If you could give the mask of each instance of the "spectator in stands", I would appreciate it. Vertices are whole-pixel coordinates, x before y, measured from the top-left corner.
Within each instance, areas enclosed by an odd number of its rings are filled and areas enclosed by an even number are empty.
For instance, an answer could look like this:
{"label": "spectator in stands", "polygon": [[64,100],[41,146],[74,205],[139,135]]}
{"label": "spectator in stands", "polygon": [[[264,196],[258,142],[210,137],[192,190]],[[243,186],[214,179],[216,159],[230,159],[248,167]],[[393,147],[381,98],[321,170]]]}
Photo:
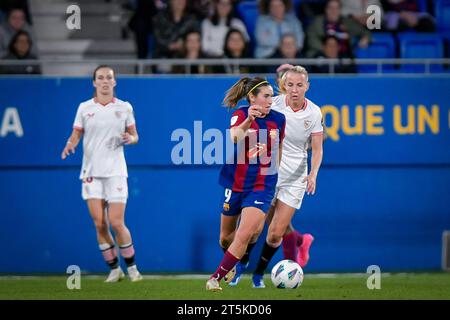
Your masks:
{"label": "spectator in stands", "polygon": [[301,50],[304,42],[304,33],[301,23],[292,11],[292,0],[262,0],[260,3],[260,9],[261,15],[257,18],[255,35],[256,41],[255,58],[266,58],[273,55],[280,43],[282,35],[289,33],[296,36],[297,49]]}
{"label": "spectator in stands", "polygon": [[[32,34],[31,26],[27,24],[25,17],[25,12],[21,9],[16,8],[11,10],[7,14],[7,19],[0,27],[0,56],[4,55],[8,52],[8,48],[11,40],[18,31],[26,31],[34,42],[33,32]],[[31,53],[37,56],[37,50],[34,45],[31,49]]]}
{"label": "spectator in stands", "polygon": [[346,0],[342,2],[342,7],[341,12],[342,16],[351,18],[365,28],[367,25],[367,20],[370,15],[367,12],[367,8],[372,5],[376,6],[381,9],[381,14],[383,14],[382,7],[380,0]]}
{"label": "spectator in stands", "polygon": [[[294,59],[301,58],[302,56],[296,45],[296,37],[292,34],[286,34],[282,36],[280,44],[275,53],[270,58],[285,59]],[[276,73],[277,68],[278,64],[275,66],[270,66],[267,70],[268,73]]]}
{"label": "spectator in stands", "polygon": [[[188,31],[183,38],[183,48],[180,54],[175,58],[194,60],[208,58],[202,51],[201,46],[201,36],[200,32],[196,30]],[[185,65],[178,66],[174,66],[172,69],[172,73],[183,74],[181,73],[200,74],[208,73],[209,69],[206,65],[193,65],[188,67],[189,69],[187,70]]]}
{"label": "spectator in stands", "polygon": [[272,58],[281,58],[292,59],[301,58],[301,54],[299,49],[298,48],[296,43],[296,39],[295,35],[291,34],[284,34],[281,39],[280,44],[276,51],[271,57]]}
{"label": "spectator in stands", "polygon": [[435,32],[435,22],[433,17],[428,12],[420,12],[417,1],[413,0],[382,0],[385,12],[384,17],[384,27],[389,31],[400,31],[412,30],[420,32]]}
{"label": "spectator in stands", "polygon": [[153,29],[152,20],[157,13],[157,8],[154,1],[144,0],[137,0],[136,8],[128,24],[129,28],[135,33],[135,40],[137,49],[137,53],[138,59],[145,59],[149,57],[149,38],[152,33]]}
{"label": "spectator in stands", "polygon": [[324,12],[324,8],[327,0],[316,0],[312,1],[297,1],[299,2],[297,8],[298,16],[303,26],[305,30],[314,19],[315,17],[323,14]]}
{"label": "spectator in stands", "polygon": [[342,56],[353,56],[353,37],[359,37],[358,46],[362,48],[367,47],[370,41],[370,34],[369,30],[350,18],[341,16],[341,4],[339,0],[328,0],[325,10],[325,15],[317,17],[312,24],[308,27],[307,36],[307,57],[313,57],[319,53],[322,49],[322,42],[326,35],[333,35],[339,40],[339,51]]}
{"label": "spectator in stands", "polygon": [[186,0],[170,0],[169,4],[167,9],[157,14],[154,18],[153,25],[155,43],[154,58],[172,58],[183,49],[183,42],[182,38],[189,30],[200,29],[199,23],[195,17],[195,16],[189,13]]}
{"label": "spectator in stands", "polygon": [[[250,50],[248,44],[245,40],[244,36],[240,30],[231,28],[227,33],[225,37],[224,52],[223,58],[232,60],[233,59],[238,59],[251,58]],[[255,68],[251,66],[240,64],[236,64],[231,60],[230,63],[223,66],[219,66],[213,69],[217,73],[228,73],[239,74],[255,72]]]}
{"label": "spectator in stands", "polygon": [[244,23],[239,19],[234,16],[233,2],[230,0],[214,0],[214,11],[212,16],[203,20],[201,25],[202,33],[202,50],[208,55],[212,57],[219,57],[223,55],[224,41],[228,30],[232,28],[240,30],[247,42],[250,40]]}
{"label": "spectator in stands", "polygon": [[[32,41],[30,35],[25,31],[18,31],[12,38],[10,43],[8,53],[2,59],[9,60],[35,60],[38,58],[31,53]],[[41,72],[40,67],[38,63],[31,63],[24,65],[5,65],[1,67],[0,73],[5,74],[40,74]]]}
{"label": "spectator in stands", "polygon": [[189,3],[192,9],[192,12],[197,18],[200,21],[212,15],[214,10],[214,0],[190,0]]}
{"label": "spectator in stands", "polygon": [[[28,1],[29,0],[1,0],[0,3],[0,16],[3,14],[5,18],[7,14],[7,13],[13,9],[21,9],[25,14],[26,20],[29,25],[32,25],[32,21],[29,8]],[[2,22],[2,18],[0,17],[0,22]]]}
{"label": "spectator in stands", "polygon": [[[318,64],[311,67],[311,73],[330,73],[329,63],[323,60],[330,59],[338,59],[351,58],[342,54],[339,50],[339,39],[332,35],[327,35],[323,40],[322,47],[322,51],[317,53],[313,58],[319,59]],[[341,61],[334,66],[334,73],[356,73],[356,66],[352,63],[345,63]]]}

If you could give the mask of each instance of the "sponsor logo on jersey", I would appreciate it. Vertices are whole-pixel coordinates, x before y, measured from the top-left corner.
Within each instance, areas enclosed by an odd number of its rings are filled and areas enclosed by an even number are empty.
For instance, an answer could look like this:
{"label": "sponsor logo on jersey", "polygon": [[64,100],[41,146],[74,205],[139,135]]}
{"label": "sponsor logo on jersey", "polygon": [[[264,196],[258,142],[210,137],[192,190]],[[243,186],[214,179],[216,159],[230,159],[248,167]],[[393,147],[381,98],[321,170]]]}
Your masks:
{"label": "sponsor logo on jersey", "polygon": [[95,114],[94,112],[93,113],[89,113],[85,114],[87,115],[87,119],[93,118]]}

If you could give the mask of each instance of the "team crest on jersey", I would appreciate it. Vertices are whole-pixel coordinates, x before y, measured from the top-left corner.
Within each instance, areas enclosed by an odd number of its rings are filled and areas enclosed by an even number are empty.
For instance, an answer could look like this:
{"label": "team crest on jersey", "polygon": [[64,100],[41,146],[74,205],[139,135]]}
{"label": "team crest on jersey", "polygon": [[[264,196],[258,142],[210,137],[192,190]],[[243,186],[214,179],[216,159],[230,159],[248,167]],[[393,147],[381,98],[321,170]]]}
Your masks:
{"label": "team crest on jersey", "polygon": [[230,207],[231,206],[227,203],[224,203],[223,206],[223,210],[225,211],[229,211]]}
{"label": "team crest on jersey", "polygon": [[121,118],[122,114],[122,112],[120,111],[115,111],[115,115],[119,120]]}
{"label": "team crest on jersey", "polygon": [[304,120],[304,125],[305,129],[308,129],[309,128],[311,124],[311,120]]}
{"label": "team crest on jersey", "polygon": [[271,138],[271,139],[275,139],[277,136],[278,132],[277,131],[279,130],[275,129],[270,129],[269,134]]}

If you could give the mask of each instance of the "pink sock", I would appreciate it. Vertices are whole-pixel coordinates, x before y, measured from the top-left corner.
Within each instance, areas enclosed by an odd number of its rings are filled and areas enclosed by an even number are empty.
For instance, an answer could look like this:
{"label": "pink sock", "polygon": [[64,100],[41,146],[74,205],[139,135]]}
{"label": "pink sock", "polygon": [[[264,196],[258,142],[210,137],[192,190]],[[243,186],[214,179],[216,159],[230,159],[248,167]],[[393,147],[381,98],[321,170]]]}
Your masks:
{"label": "pink sock", "polygon": [[297,231],[293,231],[282,237],[283,238],[282,245],[283,250],[283,254],[285,258],[285,259],[289,259],[295,261],[297,260],[298,249],[297,238]]}
{"label": "pink sock", "polygon": [[223,258],[218,268],[215,272],[211,277],[211,278],[215,278],[219,281],[234,267],[239,260],[227,250],[225,253]]}
{"label": "pink sock", "polygon": [[132,244],[128,244],[120,246],[120,252],[122,257],[125,258],[129,258],[133,256],[134,256],[135,253],[134,248]]}
{"label": "pink sock", "polygon": [[117,259],[117,251],[114,245],[105,244],[101,244],[100,247],[104,260],[107,262],[114,260],[116,257]]}

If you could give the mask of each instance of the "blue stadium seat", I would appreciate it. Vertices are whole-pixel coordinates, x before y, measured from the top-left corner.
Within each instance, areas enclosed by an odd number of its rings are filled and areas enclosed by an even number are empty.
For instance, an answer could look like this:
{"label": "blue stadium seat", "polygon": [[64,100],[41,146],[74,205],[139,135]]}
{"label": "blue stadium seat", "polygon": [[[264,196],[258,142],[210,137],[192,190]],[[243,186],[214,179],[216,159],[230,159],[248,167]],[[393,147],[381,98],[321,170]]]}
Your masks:
{"label": "blue stadium seat", "polygon": [[438,32],[443,32],[447,33],[450,32],[450,0],[436,0],[435,7],[436,24]]}
{"label": "blue stadium seat", "polygon": [[[363,49],[358,47],[355,50],[355,57],[359,59],[387,59],[396,57],[395,52],[395,39],[391,33],[372,33],[372,39],[370,45],[366,48]],[[363,73],[373,73],[377,72],[377,65],[358,65],[358,72]],[[383,72],[393,70],[395,66],[391,65],[383,65]]]}
{"label": "blue stadium seat", "polygon": [[416,0],[418,5],[419,11],[424,12],[429,12],[427,11],[428,7],[427,0]]}
{"label": "blue stadium seat", "polygon": [[[432,58],[439,59],[443,58],[444,53],[443,46],[443,42],[441,36],[437,34],[415,33],[400,33],[398,37],[400,48],[400,58]],[[425,72],[425,65],[418,65],[406,64],[401,66],[400,70],[403,72]],[[443,70],[442,65],[431,65],[430,70],[432,72],[442,72]]]}
{"label": "blue stadium seat", "polygon": [[237,9],[238,13],[241,17],[246,27],[250,37],[252,41],[254,41],[256,20],[259,14],[258,6],[257,1],[242,1],[244,2],[239,2],[237,5]]}

